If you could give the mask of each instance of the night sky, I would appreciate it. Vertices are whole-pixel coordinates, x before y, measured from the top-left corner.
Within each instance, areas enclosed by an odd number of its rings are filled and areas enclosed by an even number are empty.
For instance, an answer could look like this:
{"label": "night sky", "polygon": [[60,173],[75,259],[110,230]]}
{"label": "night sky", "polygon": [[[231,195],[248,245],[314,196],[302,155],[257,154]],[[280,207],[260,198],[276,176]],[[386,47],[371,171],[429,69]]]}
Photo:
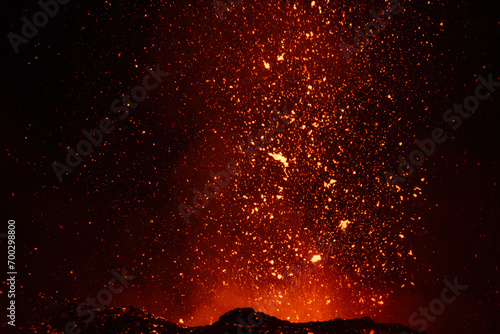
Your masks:
{"label": "night sky", "polygon": [[[9,218],[16,221],[18,327],[41,295],[62,302],[96,295],[112,277],[111,270],[124,268],[135,277],[123,291],[113,296],[110,306],[133,305],[175,323],[189,326],[211,324],[230,309],[247,306],[293,322],[313,321],[368,316],[379,322],[396,322],[418,329],[408,317],[440,296],[446,279],[468,286],[466,290],[427,326],[428,333],[496,333],[499,327],[499,232],[500,86],[479,104],[478,108],[459,124],[443,121],[443,113],[474,93],[481,77],[500,81],[500,3],[496,1],[400,1],[401,11],[348,62],[341,46],[354,44],[356,30],[374,19],[369,12],[388,9],[389,1],[242,1],[220,19],[211,1],[69,1],[15,53],[7,34],[21,34],[23,15],[30,20],[40,8],[35,0],[6,3],[1,11],[2,51],[2,102],[1,137],[7,153],[1,156],[3,201],[1,233],[6,233]],[[398,156],[408,157],[437,127],[444,130],[447,140],[392,191],[383,172],[398,173]],[[54,161],[66,165],[66,145],[76,150],[79,142],[107,116],[115,127],[60,183],[52,166]],[[112,112],[111,105],[132,91],[154,67],[166,73],[143,101],[128,103],[129,114]],[[193,196],[223,170],[230,178],[226,186],[196,210]],[[282,278],[294,267],[315,267],[292,285]],[[179,208],[181,203],[194,211],[187,224]],[[317,239],[330,240],[337,246],[328,253]],[[2,269],[2,288],[6,289],[6,270]],[[1,242],[2,256],[7,257],[6,242]],[[230,173],[227,165],[237,166],[239,173]],[[263,134],[271,135],[265,143],[257,139]],[[2,307],[8,304],[2,291]],[[242,152],[254,146],[253,154]]]}

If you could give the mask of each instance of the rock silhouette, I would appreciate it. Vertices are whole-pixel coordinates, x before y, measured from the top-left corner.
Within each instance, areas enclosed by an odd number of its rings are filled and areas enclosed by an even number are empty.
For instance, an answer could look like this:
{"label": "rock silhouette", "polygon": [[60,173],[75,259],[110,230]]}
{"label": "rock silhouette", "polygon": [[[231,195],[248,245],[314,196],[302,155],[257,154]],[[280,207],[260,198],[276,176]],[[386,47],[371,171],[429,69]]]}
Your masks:
{"label": "rock silhouette", "polygon": [[28,320],[28,326],[20,326],[20,329],[46,333],[65,333],[65,326],[69,322],[74,320],[81,332],[77,330],[73,333],[93,334],[128,333],[189,334],[266,334],[270,333],[283,334],[295,333],[306,334],[413,334],[420,333],[398,324],[381,324],[373,322],[369,317],[358,319],[346,320],[338,319],[321,322],[293,323],[256,311],[251,308],[238,308],[230,311],[221,316],[215,323],[205,326],[193,327],[179,326],[175,324],[133,306],[119,307],[105,307],[101,310],[96,310],[94,319],[86,325],[84,319],[78,319],[75,315],[75,309],[82,300],[74,300],[63,305],[47,305],[52,301],[45,299],[45,301],[34,305],[36,312],[32,313],[37,315]]}

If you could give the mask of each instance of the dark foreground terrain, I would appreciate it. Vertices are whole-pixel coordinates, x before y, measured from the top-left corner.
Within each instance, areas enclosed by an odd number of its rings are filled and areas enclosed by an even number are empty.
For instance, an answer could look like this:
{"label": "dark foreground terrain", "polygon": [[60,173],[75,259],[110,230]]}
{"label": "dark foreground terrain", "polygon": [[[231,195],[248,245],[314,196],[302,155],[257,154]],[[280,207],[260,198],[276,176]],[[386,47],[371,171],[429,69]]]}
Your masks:
{"label": "dark foreground terrain", "polygon": [[347,320],[337,319],[324,322],[290,323],[262,313],[257,314],[252,308],[235,309],[221,316],[218,321],[211,325],[198,327],[182,327],[132,306],[122,307],[107,307],[102,310],[97,310],[93,319],[86,325],[84,320],[88,320],[92,317],[89,313],[79,318],[75,311],[81,300],[75,300],[64,305],[47,305],[47,299],[43,298],[33,305],[33,317],[28,320],[29,326],[19,323],[18,328],[27,332],[44,333],[65,333],[65,328],[74,321],[79,329],[69,329],[66,333],[99,334],[122,333],[157,333],[224,334],[270,333],[337,334],[414,334],[419,333],[399,324],[381,324],[375,323],[369,318]]}

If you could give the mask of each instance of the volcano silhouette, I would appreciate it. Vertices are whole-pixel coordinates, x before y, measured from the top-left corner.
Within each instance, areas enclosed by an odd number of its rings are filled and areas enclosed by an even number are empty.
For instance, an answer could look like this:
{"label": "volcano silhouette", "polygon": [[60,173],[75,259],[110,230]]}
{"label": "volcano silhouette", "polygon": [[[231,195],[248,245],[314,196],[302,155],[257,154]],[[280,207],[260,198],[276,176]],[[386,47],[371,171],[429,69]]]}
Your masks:
{"label": "volcano silhouette", "polygon": [[[399,324],[382,324],[373,322],[369,317],[358,319],[346,320],[338,319],[321,322],[291,323],[263,313],[259,313],[251,308],[238,308],[230,311],[221,316],[215,323],[205,326],[193,327],[179,326],[164,319],[132,306],[120,307],[106,307],[95,311],[95,318],[87,324],[83,319],[75,319],[75,308],[82,300],[76,300],[57,306],[44,305],[35,312],[28,325],[18,329],[47,333],[65,333],[67,323],[74,321],[83,334],[137,333],[182,334],[255,334],[273,333],[280,334],[297,333],[308,334],[423,334]],[[69,333],[73,333],[70,329]]]}

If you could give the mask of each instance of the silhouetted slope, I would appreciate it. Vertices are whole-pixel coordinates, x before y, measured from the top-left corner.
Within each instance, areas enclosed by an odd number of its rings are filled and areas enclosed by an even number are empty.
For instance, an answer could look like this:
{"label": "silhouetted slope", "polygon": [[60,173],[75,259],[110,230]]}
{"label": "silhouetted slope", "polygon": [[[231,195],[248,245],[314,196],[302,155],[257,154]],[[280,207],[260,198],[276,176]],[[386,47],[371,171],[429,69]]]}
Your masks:
{"label": "silhouetted slope", "polygon": [[323,322],[293,323],[281,320],[263,313],[256,313],[252,308],[239,308],[228,312],[220,317],[218,321],[211,325],[196,327],[180,327],[175,324],[132,306],[122,307],[107,307],[102,310],[95,311],[95,318],[87,324],[83,321],[90,317],[79,318],[75,311],[77,307],[84,300],[74,300],[63,305],[55,305],[51,299],[43,297],[34,304],[33,316],[29,321],[28,326],[19,325],[19,330],[27,330],[40,333],[64,333],[67,322],[75,321],[82,334],[143,333],[174,334],[240,334],[279,333],[286,334],[290,333],[313,334],[386,334],[415,334],[419,333],[397,324],[381,324],[375,323],[369,318],[346,320],[339,319]]}

